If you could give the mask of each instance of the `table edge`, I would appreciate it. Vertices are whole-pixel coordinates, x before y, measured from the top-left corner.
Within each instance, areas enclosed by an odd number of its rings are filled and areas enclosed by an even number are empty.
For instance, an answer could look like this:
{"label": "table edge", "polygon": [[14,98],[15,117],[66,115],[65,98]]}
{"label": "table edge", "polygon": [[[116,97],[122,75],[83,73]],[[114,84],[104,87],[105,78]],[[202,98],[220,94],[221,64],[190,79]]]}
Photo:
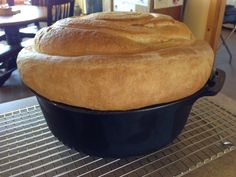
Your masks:
{"label": "table edge", "polygon": [[[43,16],[42,17],[30,20],[27,20],[19,22],[5,23],[0,24],[0,28],[4,28],[14,26],[20,26],[18,27],[22,26],[27,25],[31,23],[43,21],[47,22],[45,21],[47,21],[47,17]],[[18,6],[30,6],[28,5],[15,5]],[[34,6],[37,7],[44,7],[42,6]]]}
{"label": "table edge", "polygon": [[0,114],[1,114],[13,111],[24,108],[29,107],[35,105],[39,104],[38,103],[38,102],[35,96],[33,96],[25,98],[12,101],[3,103],[0,104]]}

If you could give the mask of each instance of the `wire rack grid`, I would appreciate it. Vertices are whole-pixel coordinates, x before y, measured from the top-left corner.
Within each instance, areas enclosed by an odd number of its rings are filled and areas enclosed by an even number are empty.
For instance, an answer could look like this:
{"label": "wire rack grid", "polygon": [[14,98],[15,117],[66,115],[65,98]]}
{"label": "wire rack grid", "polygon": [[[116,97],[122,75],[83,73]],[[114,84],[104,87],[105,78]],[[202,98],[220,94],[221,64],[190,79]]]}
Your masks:
{"label": "wire rack grid", "polygon": [[39,105],[36,105],[11,112],[0,114],[0,176],[3,177],[13,176],[11,177],[44,176],[78,176],[91,177],[118,176],[127,177],[148,176],[159,177],[182,176],[236,149],[236,115],[230,112],[206,98],[203,98],[195,103],[191,112],[187,123],[183,131],[173,143],[166,147],[153,153],[147,155],[123,159],[106,159],[90,156],[70,149],[65,146],[54,137],[49,130],[45,121]]}

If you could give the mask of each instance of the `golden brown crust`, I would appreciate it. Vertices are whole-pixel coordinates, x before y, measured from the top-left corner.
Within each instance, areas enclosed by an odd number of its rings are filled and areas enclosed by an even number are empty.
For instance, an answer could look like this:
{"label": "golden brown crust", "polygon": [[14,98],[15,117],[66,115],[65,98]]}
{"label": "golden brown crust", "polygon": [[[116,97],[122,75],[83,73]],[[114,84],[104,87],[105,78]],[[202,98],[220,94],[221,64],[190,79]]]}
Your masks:
{"label": "golden brown crust", "polygon": [[35,45],[24,49],[19,54],[17,63],[22,79],[28,86],[39,94],[51,100],[64,103],[70,105],[88,108],[98,110],[126,110],[139,108],[155,104],[164,103],[172,101],[191,95],[202,88],[207,81],[211,73],[214,58],[213,53],[208,44],[202,41],[195,41],[193,36],[186,26],[179,22],[174,21],[171,17],[148,14],[131,14],[130,19],[122,13],[117,15],[116,13],[107,14],[102,13],[80,18],[74,18],[61,21],[51,27],[42,30],[35,38]]}
{"label": "golden brown crust", "polygon": [[35,42],[35,48],[38,52],[54,55],[71,56],[105,54],[115,54],[128,53],[143,52],[163,48],[163,43],[169,42],[174,43],[180,40],[189,40],[193,38],[192,34],[186,26],[179,22],[178,22],[167,16],[150,14],[128,13],[133,15],[127,17],[127,13],[113,13],[100,13],[78,18],[70,18],[58,22],[52,26],[43,29],[36,35]]}

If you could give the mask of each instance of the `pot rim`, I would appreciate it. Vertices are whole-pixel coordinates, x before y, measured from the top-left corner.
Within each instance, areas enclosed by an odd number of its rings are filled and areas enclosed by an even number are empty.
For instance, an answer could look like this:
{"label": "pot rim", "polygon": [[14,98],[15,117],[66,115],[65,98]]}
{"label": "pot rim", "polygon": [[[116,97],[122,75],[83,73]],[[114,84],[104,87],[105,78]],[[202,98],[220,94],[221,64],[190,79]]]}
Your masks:
{"label": "pot rim", "polygon": [[184,102],[192,100],[196,101],[198,98],[202,97],[205,89],[206,89],[207,85],[207,83],[206,85],[198,91],[191,95],[171,102],[159,104],[156,104],[140,108],[127,110],[113,110],[115,111],[107,110],[95,110],[87,108],[80,107],[68,105],[63,103],[52,101],[39,94],[33,90],[31,88],[31,90],[36,96],[38,98],[42,99],[48,103],[53,105],[53,106],[57,107],[74,112],[79,112],[89,114],[121,114],[134,113],[150,111],[167,107]]}

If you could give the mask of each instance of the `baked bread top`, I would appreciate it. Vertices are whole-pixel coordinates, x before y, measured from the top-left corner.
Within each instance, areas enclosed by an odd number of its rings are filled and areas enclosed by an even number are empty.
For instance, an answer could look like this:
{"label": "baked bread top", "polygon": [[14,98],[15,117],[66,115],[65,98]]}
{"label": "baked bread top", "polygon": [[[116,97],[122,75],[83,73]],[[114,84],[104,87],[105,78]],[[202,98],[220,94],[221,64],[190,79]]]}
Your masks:
{"label": "baked bread top", "polygon": [[170,17],[156,14],[126,13],[121,13],[108,12],[104,13],[98,13],[78,18],[69,18],[65,20],[59,21],[50,27],[42,29],[36,36],[34,48],[39,52],[51,55],[68,56],[94,55],[125,54],[141,53],[142,52],[156,50],[172,46],[176,46],[177,42],[179,44],[182,40],[191,40],[194,38],[190,30],[184,25],[174,20]]}
{"label": "baked bread top", "polygon": [[65,104],[97,110],[126,110],[135,109],[156,104],[171,102],[191,95],[201,89],[206,83],[210,76],[214,58],[213,52],[209,45],[205,42],[196,40],[191,32],[183,23],[179,22],[168,16],[158,14],[126,12],[104,12],[81,17],[68,18],[57,22],[52,26],[44,28],[38,32],[34,40],[34,44],[22,50],[18,56],[17,64],[23,81],[32,89],[39,94],[53,101],[60,102]]}

